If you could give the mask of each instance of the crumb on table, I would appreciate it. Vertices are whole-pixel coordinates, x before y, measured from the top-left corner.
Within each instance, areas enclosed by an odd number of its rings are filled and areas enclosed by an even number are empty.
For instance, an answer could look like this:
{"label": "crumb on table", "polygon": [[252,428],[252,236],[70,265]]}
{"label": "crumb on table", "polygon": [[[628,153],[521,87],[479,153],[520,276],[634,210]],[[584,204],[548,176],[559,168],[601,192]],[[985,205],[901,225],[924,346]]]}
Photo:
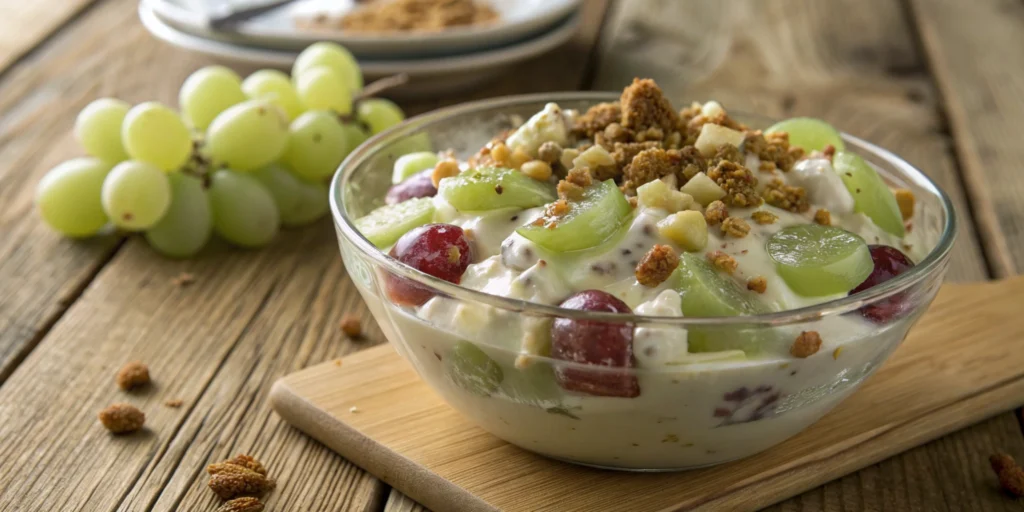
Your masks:
{"label": "crumb on table", "polygon": [[228,500],[243,496],[254,497],[259,497],[275,487],[275,482],[267,477],[267,472],[264,466],[256,459],[248,455],[240,454],[234,458],[207,466],[206,471],[211,477],[208,482],[210,489],[218,495],[221,499]]}
{"label": "crumb on table", "polygon": [[345,314],[340,323],[340,327],[346,336],[353,338],[359,338],[362,334],[360,318],[358,315],[352,314]]}
{"label": "crumb on table", "polygon": [[138,388],[149,384],[151,381],[147,365],[139,361],[134,361],[126,364],[118,371],[116,378],[116,382],[119,388],[126,391]]}
{"label": "crumb on table", "polygon": [[140,410],[132,405],[124,403],[115,403],[102,410],[98,416],[101,423],[109,432],[116,434],[125,434],[134,432],[142,428],[145,422],[145,414]]}
{"label": "crumb on table", "polygon": [[180,408],[184,404],[184,400],[177,398],[173,399],[165,400],[164,405],[172,408]]}
{"label": "crumb on table", "polygon": [[996,474],[1002,488],[1009,493],[1017,497],[1024,496],[1024,470],[1016,462],[1012,456],[1001,453],[990,455],[989,461],[992,468]]}
{"label": "crumb on table", "polygon": [[216,512],[262,512],[264,509],[264,505],[258,498],[252,497],[240,497],[228,501],[224,503],[218,508],[217,507]]}
{"label": "crumb on table", "polygon": [[182,272],[172,279],[172,283],[176,286],[180,287],[184,287],[194,283],[195,281],[195,277],[193,274],[186,272]]}

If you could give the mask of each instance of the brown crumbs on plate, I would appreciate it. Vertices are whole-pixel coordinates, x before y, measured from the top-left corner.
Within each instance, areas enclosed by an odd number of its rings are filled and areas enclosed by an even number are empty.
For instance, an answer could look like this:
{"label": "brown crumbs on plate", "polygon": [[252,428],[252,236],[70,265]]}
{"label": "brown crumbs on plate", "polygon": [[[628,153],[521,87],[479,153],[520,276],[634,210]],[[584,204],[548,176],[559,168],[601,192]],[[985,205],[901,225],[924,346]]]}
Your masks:
{"label": "brown crumbs on plate", "polygon": [[242,497],[227,501],[218,508],[215,512],[262,512],[264,509],[264,505],[259,499],[252,497]]}
{"label": "brown crumbs on plate", "polygon": [[721,251],[715,251],[707,253],[707,257],[710,263],[716,268],[729,274],[733,274],[738,266],[738,262],[731,256]]}
{"label": "brown crumbs on plate", "polygon": [[719,200],[715,200],[708,205],[705,211],[705,219],[708,225],[715,225],[719,224],[728,218],[729,214],[725,203]]}
{"label": "brown crumbs on plate", "polygon": [[805,188],[785,184],[781,179],[776,178],[767,184],[765,188],[762,192],[764,199],[768,204],[779,208],[799,213],[806,212],[810,207]]}
{"label": "brown crumbs on plate", "polygon": [[354,338],[359,338],[362,334],[360,318],[358,315],[349,313],[344,315],[340,323],[340,328],[347,337]]}
{"label": "brown crumbs on plate", "polygon": [[138,361],[126,363],[119,371],[116,377],[116,382],[119,388],[126,391],[147,385],[151,382],[148,366],[143,363]]}
{"label": "brown crumbs on plate", "polygon": [[1002,488],[1009,493],[1017,497],[1024,497],[1024,471],[1010,455],[999,453],[990,456],[989,460],[992,468],[996,474]]}
{"label": "brown crumbs on plate", "polygon": [[99,420],[106,429],[112,433],[117,434],[124,434],[134,432],[142,428],[145,422],[145,414],[137,408],[129,404],[121,403],[116,403],[102,410],[98,415]]}
{"label": "brown crumbs on plate", "polygon": [[814,215],[814,222],[820,225],[827,226],[831,226],[831,216],[829,210],[825,209],[818,209]]}
{"label": "brown crumbs on plate", "polygon": [[913,216],[915,204],[915,197],[912,191],[908,189],[895,189],[893,192],[900,211],[902,216],[903,220],[910,220]]}
{"label": "brown crumbs on plate", "polygon": [[747,236],[751,229],[749,224],[741,218],[737,217],[729,217],[722,222],[722,232],[729,236],[736,238],[742,238]]}
{"label": "brown crumbs on plate", "polygon": [[485,2],[474,0],[392,0],[385,2],[371,2],[347,13],[339,20],[333,22],[327,19],[326,23],[336,25],[347,32],[360,33],[412,32],[439,32],[452,27],[463,27],[493,23],[498,20],[500,14]]}
{"label": "brown crumbs on plate", "polygon": [[177,398],[175,399],[170,399],[165,401],[164,404],[165,406],[173,408],[180,408],[184,403],[183,399]]}
{"label": "brown crumbs on plate", "polygon": [[253,457],[241,454],[232,459],[210,465],[205,469],[211,477],[207,485],[221,498],[227,500],[243,496],[260,497],[275,486],[275,482],[267,477],[267,472],[263,465]]}
{"label": "brown crumbs on plate", "polygon": [[172,284],[179,287],[184,287],[189,285],[195,282],[195,278],[193,274],[186,272],[182,272],[177,276],[172,279]]}
{"label": "brown crumbs on plate", "polygon": [[762,294],[766,292],[767,286],[767,281],[765,277],[761,276],[756,276],[749,279],[746,284],[748,290],[758,293]]}
{"label": "brown crumbs on plate", "polygon": [[653,246],[643,257],[637,265],[635,269],[635,275],[639,283],[645,286],[652,287],[656,287],[666,280],[675,270],[679,265],[680,259],[673,248],[667,245],[658,244]]}
{"label": "brown crumbs on plate", "polygon": [[803,331],[796,338],[790,349],[791,355],[798,358],[806,358],[818,352],[822,343],[821,337],[817,331]]}
{"label": "brown crumbs on plate", "polygon": [[758,210],[751,214],[751,218],[758,224],[764,225],[773,224],[778,218],[778,216],[770,212],[762,210]]}

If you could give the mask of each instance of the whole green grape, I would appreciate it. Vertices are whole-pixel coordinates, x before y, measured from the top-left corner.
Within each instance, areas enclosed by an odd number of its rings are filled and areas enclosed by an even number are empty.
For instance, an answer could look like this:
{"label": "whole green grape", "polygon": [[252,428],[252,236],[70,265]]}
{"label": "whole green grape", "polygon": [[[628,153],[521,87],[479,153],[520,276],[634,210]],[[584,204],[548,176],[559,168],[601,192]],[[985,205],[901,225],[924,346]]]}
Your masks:
{"label": "whole green grape", "polygon": [[280,216],[273,197],[264,185],[253,176],[224,169],[213,174],[208,192],[213,216],[213,226],[216,233],[230,243],[243,247],[253,248],[266,245],[272,241],[280,228]]}
{"label": "whole green grape", "polygon": [[129,158],[122,142],[122,124],[130,108],[129,103],[113,98],[100,98],[87,105],[77,116],[74,129],[75,136],[79,143],[88,154],[110,163],[113,165]]}
{"label": "whole green grape", "polygon": [[139,161],[129,160],[116,165],[106,177],[102,187],[101,198],[104,211],[114,225],[123,229],[133,231],[141,231],[151,228],[162,218],[169,208],[171,200],[171,186],[167,174],[151,164]]}
{"label": "whole green grape", "polygon": [[371,135],[357,123],[351,122],[344,122],[343,125],[346,135],[346,139],[350,145],[350,152],[367,140]]}
{"label": "whole green grape", "polygon": [[342,115],[346,115],[352,112],[353,97],[343,80],[333,71],[324,67],[312,67],[295,78],[295,87],[300,100],[308,110],[330,110]]}
{"label": "whole green grape", "polygon": [[104,180],[111,169],[111,165],[97,158],[77,158],[59,164],[47,173],[38,184],[35,197],[35,203],[44,222],[53,229],[66,236],[73,237],[85,237],[94,235],[106,225],[108,220],[101,201],[101,196]]}
{"label": "whole green grape", "polygon": [[194,129],[202,131],[206,129],[218,114],[230,107],[246,100],[246,96],[241,87],[241,79],[234,71],[222,66],[206,66],[192,73],[184,82],[179,92],[179,104],[183,116]]}
{"label": "whole green grape", "polygon": [[213,218],[208,197],[201,179],[181,173],[171,173],[169,177],[172,194],[170,206],[164,216],[145,233],[145,238],[153,249],[166,256],[176,258],[187,258],[195,255],[206,245],[212,233]]}
{"label": "whole green grape", "polygon": [[332,175],[352,148],[345,129],[334,114],[324,111],[308,111],[291,123],[288,133],[288,142],[282,161],[294,172],[300,176],[309,180],[321,180]]}
{"label": "whole green grape", "polygon": [[395,104],[387,99],[377,98],[372,98],[360,102],[358,107],[357,118],[369,127],[372,134],[376,134],[402,122],[405,118],[403,111]]}
{"label": "whole green grape", "polygon": [[292,76],[297,77],[304,73],[308,69],[319,66],[326,67],[339,75],[351,94],[355,94],[363,88],[363,77],[357,61],[353,55],[344,47],[332,42],[319,42],[311,45],[301,52],[293,65]]}
{"label": "whole green grape", "polygon": [[282,225],[293,227],[308,224],[322,217],[329,210],[327,187],[321,183],[307,181],[300,178],[279,165],[271,165],[254,172],[253,176],[261,182],[272,195],[280,213]]}
{"label": "whole green grape", "polygon": [[186,163],[192,151],[192,142],[189,130],[179,115],[169,108],[157,102],[147,102],[135,106],[129,110],[124,119],[121,132],[122,143],[131,159],[151,164],[165,171],[176,170]]}
{"label": "whole green grape", "polygon": [[288,121],[280,109],[267,100],[249,100],[229,108],[220,114],[210,125],[205,142],[205,150],[216,164],[241,172],[251,171],[267,165],[277,160],[282,154],[288,142]]}
{"label": "whole green grape", "polygon": [[242,83],[242,89],[249,99],[263,99],[273,103],[283,110],[290,122],[302,114],[305,110],[289,77],[281,71],[269,69],[264,69],[255,72],[247,77]]}

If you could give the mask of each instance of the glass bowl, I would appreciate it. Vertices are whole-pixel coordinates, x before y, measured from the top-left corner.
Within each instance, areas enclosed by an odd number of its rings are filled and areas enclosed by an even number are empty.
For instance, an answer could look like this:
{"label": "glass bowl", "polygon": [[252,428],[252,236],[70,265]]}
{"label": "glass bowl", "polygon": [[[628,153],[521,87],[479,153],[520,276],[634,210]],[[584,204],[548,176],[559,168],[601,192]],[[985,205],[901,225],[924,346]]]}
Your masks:
{"label": "glass bowl", "polygon": [[[499,98],[446,108],[411,119],[363,144],[344,161],[331,185],[331,205],[344,264],[369,308],[393,346],[446,402],[485,430],[524,449],[566,461],[605,468],[646,471],[677,470],[711,465],[746,457],[776,445],[806,428],[851,394],[894,351],[934,297],[944,276],[957,226],[949,198],[923,173],[884,149],[844,134],[847,150],[861,154],[893,185],[911,189],[918,200],[913,227],[917,241],[930,249],[911,271],[869,290],[811,307],[749,317],[682,318],[583,312],[498,296],[454,285],[404,266],[377,249],[354,228],[353,220],[382,204],[396,157],[415,150],[452,150],[462,160],[474,153],[497,134],[542,109],[547,101],[581,111],[600,101],[616,101],[618,94],[577,92]],[[685,352],[683,339],[726,337],[739,343],[754,341],[761,352],[747,358],[732,352],[708,352],[654,368],[613,368],[593,366],[520,353],[520,345],[543,347],[553,321],[563,322],[584,335],[632,328],[635,341],[646,339],[644,348],[633,347],[638,361],[648,350]],[[418,310],[393,303],[388,296],[396,284],[428,290],[437,297]],[[789,347],[802,331],[817,331],[824,342],[819,352],[802,360],[789,355]],[[870,322],[861,311],[873,307],[895,308],[897,314],[883,324]],[[733,113],[733,117],[754,127],[767,127],[772,120]]]}

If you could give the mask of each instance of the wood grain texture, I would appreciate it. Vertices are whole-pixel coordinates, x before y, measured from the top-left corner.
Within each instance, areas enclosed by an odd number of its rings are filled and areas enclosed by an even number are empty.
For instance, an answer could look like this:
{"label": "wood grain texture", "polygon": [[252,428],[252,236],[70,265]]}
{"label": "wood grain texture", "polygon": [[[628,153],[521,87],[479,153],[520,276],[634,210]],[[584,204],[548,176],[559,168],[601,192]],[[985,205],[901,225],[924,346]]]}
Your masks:
{"label": "wood grain texture", "polygon": [[1024,149],[1020,136],[1024,121],[1024,3],[1011,0],[980,0],[969,2],[953,0],[912,0],[914,19],[948,112],[950,127],[965,176],[965,182],[993,271],[1000,276],[1016,274],[1024,265],[1024,180],[1020,179],[1020,171],[1024,166]]}
{"label": "wood grain texture", "polygon": [[[133,0],[109,0],[90,10],[0,81],[1,156],[15,165],[0,168],[0,191],[4,236],[0,243],[0,320],[0,350],[28,350],[41,335],[49,331],[0,390],[0,510],[213,510],[216,501],[205,487],[204,466],[239,452],[257,455],[280,482],[267,503],[274,510],[381,510],[386,498],[384,485],[272,415],[265,401],[271,383],[285,373],[383,341],[343,270],[330,221],[285,233],[267,249],[240,252],[217,243],[192,261],[175,262],[158,257],[140,239],[130,239],[114,254],[119,238],[82,243],[65,242],[42,226],[32,208],[32,193],[40,175],[57,161],[79,154],[69,132],[78,109],[97,96],[117,96],[133,102],[156,99],[173,105],[179,84],[190,71],[211,61],[191,56],[153,40],[137,22]],[[606,3],[597,2],[587,5],[588,27],[566,48],[516,68],[515,78],[500,87],[519,87],[521,92],[578,88]],[[147,412],[147,431],[135,436],[111,438],[94,419],[99,409],[115,401],[133,402]],[[157,386],[144,393],[125,395],[111,381],[119,365],[135,358],[149,363]],[[367,339],[352,343],[339,333],[338,322],[347,311],[363,315]],[[193,273],[196,283],[184,289],[170,283],[181,272]],[[171,397],[185,400],[180,410],[161,405]],[[46,306],[63,296],[69,297],[59,310]],[[84,294],[68,309],[68,305],[84,286]]]}
{"label": "wood grain texture", "polygon": [[[558,462],[519,449],[481,431],[444,403],[391,348],[381,347],[346,357],[341,365],[326,363],[289,376],[275,385],[271,398],[275,408],[289,421],[434,510],[457,511],[528,510],[750,510],[770,504],[1020,404],[1024,386],[1024,357],[1009,342],[1024,335],[1016,305],[1007,300],[1024,292],[1024,277],[984,284],[948,285],[895,354],[852,396],[804,432],[767,452],[734,463],[686,472],[647,474],[600,471]],[[985,471],[987,453],[961,454],[972,475]],[[993,476],[966,492],[999,497],[992,489]]]}
{"label": "wood grain texture", "polygon": [[0,2],[0,70],[4,69],[31,50],[70,19],[99,0],[63,0],[58,2],[34,1],[10,1]]}

